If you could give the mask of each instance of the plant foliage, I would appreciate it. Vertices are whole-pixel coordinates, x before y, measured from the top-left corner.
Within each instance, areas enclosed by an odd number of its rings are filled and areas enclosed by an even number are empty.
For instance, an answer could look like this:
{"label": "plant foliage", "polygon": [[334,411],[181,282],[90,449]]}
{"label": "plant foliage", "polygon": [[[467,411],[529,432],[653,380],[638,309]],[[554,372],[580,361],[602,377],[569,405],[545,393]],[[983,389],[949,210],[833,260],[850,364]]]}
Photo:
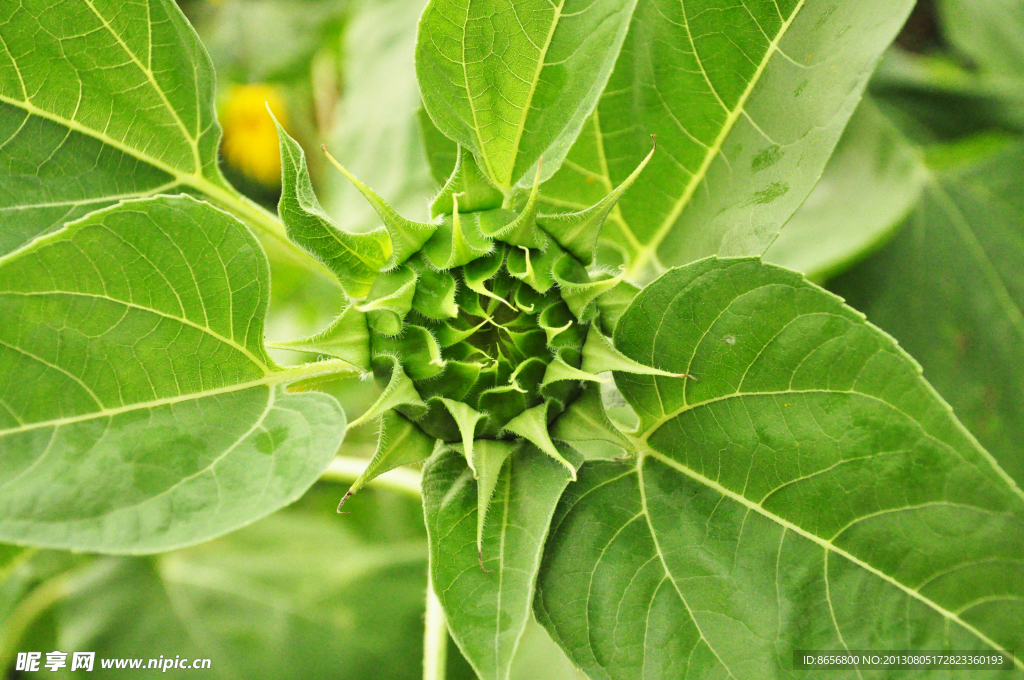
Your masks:
{"label": "plant foliage", "polygon": [[[924,89],[880,105],[861,101],[870,75],[912,8],[910,0],[750,2],[432,0],[423,8],[394,0],[355,16],[347,43],[381,51],[356,57],[367,78],[346,83],[350,95],[381,89],[381,65],[406,62],[374,109],[344,103],[347,126],[324,135],[346,163],[308,154],[309,131],[278,125],[282,187],[276,216],[245,198],[220,175],[214,65],[173,0],[22,0],[0,8],[0,541],[0,664],[8,664],[15,644],[89,643],[112,656],[140,656],[107,628],[108,613],[136,631],[163,630],[183,654],[216,647],[234,658],[216,670],[225,677],[358,676],[415,653],[424,555],[444,623],[428,610],[426,672],[444,672],[444,624],[458,646],[452,673],[511,680],[574,666],[591,678],[791,677],[793,649],[1024,649],[1024,470],[1022,462],[1020,150],[991,137],[921,153],[905,137],[936,138],[949,120],[919,105],[937,93],[991,106],[976,117],[1012,125],[1024,29],[1004,3],[939,3],[955,53],[974,62],[984,86],[936,89],[917,65],[889,66],[890,88]],[[271,282],[269,255],[289,265],[291,288],[335,287],[333,318],[312,335],[265,341]],[[389,522],[375,520],[364,486],[405,465],[420,466],[425,535],[403,505]],[[296,506],[245,527],[301,498],[327,470],[349,432],[376,444],[337,507],[357,517],[327,519],[335,488],[320,485]],[[308,42],[249,71],[323,76],[323,54]],[[426,163],[438,185],[423,214],[408,218],[347,168],[366,169],[405,211],[412,188],[426,185]],[[371,222],[336,196],[321,203],[322,166],[352,185],[376,216]],[[889,239],[909,213],[908,226],[879,254],[834,282],[854,306],[813,283],[845,270]],[[309,23],[325,37],[350,19],[342,7],[320,7]],[[374,378],[378,392],[349,423],[344,410],[357,401],[353,377]],[[313,362],[281,366],[286,352],[304,352]],[[363,31],[397,12],[393,31]],[[561,650],[545,644],[534,616]]]}

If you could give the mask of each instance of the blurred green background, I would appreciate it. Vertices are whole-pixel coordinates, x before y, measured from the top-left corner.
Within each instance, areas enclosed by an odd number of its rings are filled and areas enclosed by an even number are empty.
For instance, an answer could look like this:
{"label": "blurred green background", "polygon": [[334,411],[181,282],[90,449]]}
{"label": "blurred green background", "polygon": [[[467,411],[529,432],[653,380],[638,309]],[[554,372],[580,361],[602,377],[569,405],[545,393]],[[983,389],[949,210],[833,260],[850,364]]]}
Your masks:
{"label": "blurred green background", "polygon": [[[869,96],[858,110],[817,188],[765,256],[829,286],[894,336],[924,365],[925,374],[975,434],[1013,475],[1024,469],[1024,384],[1020,341],[1024,326],[1024,151],[1017,140],[1024,125],[1024,3],[1017,0],[922,0],[874,76]],[[207,656],[214,661],[205,678],[420,678],[426,563],[425,532],[418,498],[371,487],[345,505],[351,516],[333,513],[344,486],[323,481],[295,505],[227,537],[189,549],[147,558],[110,558],[45,551],[0,551],[0,667],[12,669],[15,652],[27,649],[91,650],[104,657]],[[413,69],[414,31],[424,0],[180,0],[211,54],[218,73],[225,173],[234,184],[269,209],[277,206],[278,138],[263,106],[266,101],[306,151],[318,196],[339,224],[356,230],[376,226],[372,210],[317,150],[320,144],[409,218],[425,218],[427,199],[436,189],[424,155],[416,116],[420,101]],[[339,291],[278,253],[270,252],[273,288],[267,339],[284,341],[325,328],[340,307]],[[569,680],[581,677],[536,623],[521,643],[514,680]],[[327,386],[353,419],[372,402],[378,391],[373,382],[352,379]],[[371,428],[348,433],[345,455],[370,456],[377,435]],[[450,678],[474,677],[453,644],[449,647]],[[277,353],[280,363],[301,362],[314,357]],[[195,672],[169,671],[166,678]]]}

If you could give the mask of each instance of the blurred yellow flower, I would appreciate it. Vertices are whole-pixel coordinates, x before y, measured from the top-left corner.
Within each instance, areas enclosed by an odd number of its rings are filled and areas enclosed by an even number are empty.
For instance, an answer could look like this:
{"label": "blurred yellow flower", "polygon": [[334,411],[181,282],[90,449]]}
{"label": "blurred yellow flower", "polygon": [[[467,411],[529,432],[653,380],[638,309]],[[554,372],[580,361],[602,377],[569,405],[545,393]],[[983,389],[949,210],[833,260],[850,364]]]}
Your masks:
{"label": "blurred yellow flower", "polygon": [[221,121],[223,128],[222,152],[228,163],[248,176],[267,186],[277,186],[280,182],[280,162],[278,136],[273,122],[266,109],[267,104],[284,127],[288,128],[287,113],[284,100],[273,86],[268,84],[249,84],[245,85],[231,85],[221,107]]}

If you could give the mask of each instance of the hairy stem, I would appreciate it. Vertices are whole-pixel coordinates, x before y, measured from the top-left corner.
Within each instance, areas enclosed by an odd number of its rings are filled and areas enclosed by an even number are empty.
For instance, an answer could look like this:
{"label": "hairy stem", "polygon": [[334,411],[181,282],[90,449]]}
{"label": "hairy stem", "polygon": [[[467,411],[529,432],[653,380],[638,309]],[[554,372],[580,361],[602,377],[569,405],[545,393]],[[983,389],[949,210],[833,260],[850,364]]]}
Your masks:
{"label": "hairy stem", "polygon": [[[369,484],[378,487],[406,494],[416,498],[420,497],[420,482],[421,476],[419,472],[408,468],[399,468],[383,474],[373,479]],[[321,476],[322,481],[345,483],[354,482],[362,473],[370,461],[366,459],[337,455]]]}
{"label": "hairy stem", "polygon": [[428,577],[428,583],[426,599],[426,608],[423,663],[423,680],[445,680],[446,673],[448,638],[448,630],[443,609],[433,589],[431,582]]}

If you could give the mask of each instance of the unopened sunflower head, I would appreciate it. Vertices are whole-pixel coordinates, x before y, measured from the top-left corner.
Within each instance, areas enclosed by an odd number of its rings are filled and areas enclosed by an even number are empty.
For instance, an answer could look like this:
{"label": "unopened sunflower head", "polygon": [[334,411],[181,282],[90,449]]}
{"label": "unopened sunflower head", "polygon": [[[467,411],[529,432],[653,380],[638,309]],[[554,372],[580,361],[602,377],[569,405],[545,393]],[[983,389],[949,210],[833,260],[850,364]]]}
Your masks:
{"label": "unopened sunflower head", "polygon": [[[313,338],[281,346],[306,349],[341,358],[373,372],[384,388],[380,399],[351,426],[380,422],[378,449],[364,474],[355,482],[341,503],[373,478],[400,465],[423,461],[440,442],[463,453],[478,482],[478,542],[482,534],[486,513],[501,467],[522,447],[535,447],[560,463],[573,480],[582,457],[573,450],[573,421],[608,424],[605,438],[628,448],[628,441],[607,421],[597,388],[599,374],[610,370],[671,375],[630,360],[617,351],[604,333],[631,287],[621,282],[622,274],[593,267],[593,256],[601,226],[614,205],[652,156],[648,155],[629,178],[594,206],[580,212],[549,215],[538,213],[540,167],[531,190],[507,197],[484,178],[471,154],[460,148],[453,173],[430,206],[432,222],[418,223],[404,219],[369,188],[331,158],[375,208],[385,226],[367,234],[349,234],[331,223],[308,188],[302,151],[280,130],[285,181],[280,210],[292,239],[304,245],[337,274],[351,302],[330,328]],[[298,229],[299,215],[309,228]]]}

